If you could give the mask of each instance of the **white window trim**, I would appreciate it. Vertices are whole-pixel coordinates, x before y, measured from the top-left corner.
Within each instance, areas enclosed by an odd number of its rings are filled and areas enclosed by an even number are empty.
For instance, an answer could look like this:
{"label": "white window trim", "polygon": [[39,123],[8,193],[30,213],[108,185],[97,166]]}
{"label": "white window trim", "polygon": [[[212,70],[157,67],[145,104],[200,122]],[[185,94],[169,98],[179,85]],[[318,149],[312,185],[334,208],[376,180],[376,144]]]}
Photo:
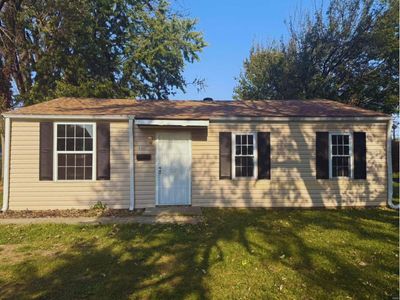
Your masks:
{"label": "white window trim", "polygon": [[[53,181],[66,182],[85,182],[96,181],[96,177],[97,157],[96,158],[97,150],[97,140],[96,123],[92,122],[54,122],[53,125]],[[57,125],[92,125],[93,131],[93,140],[92,151],[57,151]],[[92,154],[92,179],[77,179],[79,180],[71,179],[58,179],[58,153],[71,154]]]}
{"label": "white window trim", "polygon": [[[255,132],[237,132],[231,134],[231,163],[232,175],[232,179],[257,179],[258,169],[258,159],[257,138],[257,133]],[[249,177],[236,177],[235,159],[236,147],[236,136],[238,135],[252,135],[253,137],[253,166],[254,164],[253,171],[253,176]]]}
{"label": "white window trim", "polygon": [[[341,131],[337,132],[329,132],[329,178],[332,179],[338,180],[345,179],[353,179],[353,164],[354,166],[353,159],[354,161],[353,154],[353,132],[351,131]],[[333,177],[332,174],[332,135],[348,135],[349,137],[349,147],[350,167],[350,172],[349,177],[340,176],[338,177]]]}

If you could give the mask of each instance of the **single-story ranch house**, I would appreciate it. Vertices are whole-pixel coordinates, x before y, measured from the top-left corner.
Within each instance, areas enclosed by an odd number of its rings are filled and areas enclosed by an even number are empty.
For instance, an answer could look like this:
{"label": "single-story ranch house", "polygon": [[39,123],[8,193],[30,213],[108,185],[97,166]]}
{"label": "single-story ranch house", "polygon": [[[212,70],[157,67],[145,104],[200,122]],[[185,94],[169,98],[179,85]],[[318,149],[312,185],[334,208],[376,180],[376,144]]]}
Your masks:
{"label": "single-story ranch house", "polygon": [[391,195],[390,135],[391,119],[388,115],[327,100],[205,101],[151,101],[122,99],[61,98],[3,113],[5,127],[4,162],[4,193],[3,210],[88,208],[99,201],[111,208],[133,209],[167,205],[188,205],[206,207],[321,207],[385,205]]}

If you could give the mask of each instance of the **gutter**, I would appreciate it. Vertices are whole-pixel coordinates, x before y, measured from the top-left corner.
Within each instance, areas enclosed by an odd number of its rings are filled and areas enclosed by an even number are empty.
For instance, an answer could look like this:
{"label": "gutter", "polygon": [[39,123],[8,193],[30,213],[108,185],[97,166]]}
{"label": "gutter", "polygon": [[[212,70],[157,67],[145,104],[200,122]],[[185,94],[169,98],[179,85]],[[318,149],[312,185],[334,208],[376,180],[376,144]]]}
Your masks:
{"label": "gutter", "polygon": [[129,123],[128,128],[129,128],[128,132],[129,136],[129,163],[130,185],[130,199],[129,210],[134,210],[135,208],[135,193],[134,189],[135,185],[135,168],[134,164],[135,160],[134,153],[134,131],[135,117],[133,116],[129,116]]}
{"label": "gutter", "polygon": [[324,122],[329,121],[358,121],[363,122],[363,121],[386,122],[392,119],[390,116],[383,116],[381,117],[222,117],[210,118],[210,122],[229,122],[233,121],[238,122],[242,122],[255,121],[253,122],[278,121],[285,122],[292,121],[296,122],[303,121]]}
{"label": "gutter", "polygon": [[62,115],[57,115],[35,114],[31,114],[29,115],[25,114],[3,113],[2,116],[6,118],[19,119],[33,119],[37,120],[38,119],[61,120],[72,120],[70,119],[79,120],[83,119],[86,120],[127,120],[131,117],[128,115],[70,115],[66,114]]}
{"label": "gutter", "polygon": [[387,199],[389,207],[393,209],[399,209],[399,204],[395,205],[393,202],[393,189],[392,158],[392,148],[391,150],[392,144],[391,134],[392,124],[392,120],[390,119],[387,124],[387,149],[386,154],[387,152],[387,178],[388,178],[387,182],[387,186],[388,190],[387,195],[388,199]]}
{"label": "gutter", "polygon": [[1,211],[4,212],[8,210],[9,206],[9,173],[10,151],[10,133],[11,129],[10,122],[10,118],[6,117],[5,118],[5,138],[3,152],[4,150],[4,160],[3,164],[4,170],[3,169],[4,174],[3,179],[3,203]]}
{"label": "gutter", "polygon": [[[392,119],[390,116],[377,116],[375,117],[221,117],[209,118],[210,122],[228,122],[232,121],[239,122],[245,122],[252,121],[256,122],[275,121],[280,121],[284,122],[293,121],[314,121],[318,122],[335,121],[365,121],[386,122]],[[101,120],[105,119],[110,120],[128,120],[133,117],[130,115],[66,115],[68,114],[61,115],[29,114],[3,113],[2,116],[6,118],[19,119],[30,119],[69,120],[73,119],[78,120],[82,119],[89,120]],[[155,119],[144,119],[142,120],[137,120],[143,125],[164,125],[162,124],[154,124],[156,123],[165,122],[166,119],[161,120]],[[194,117],[190,122],[199,122],[202,126],[206,126],[204,122],[209,122]],[[183,123],[189,120],[174,119],[169,122],[174,122]]]}

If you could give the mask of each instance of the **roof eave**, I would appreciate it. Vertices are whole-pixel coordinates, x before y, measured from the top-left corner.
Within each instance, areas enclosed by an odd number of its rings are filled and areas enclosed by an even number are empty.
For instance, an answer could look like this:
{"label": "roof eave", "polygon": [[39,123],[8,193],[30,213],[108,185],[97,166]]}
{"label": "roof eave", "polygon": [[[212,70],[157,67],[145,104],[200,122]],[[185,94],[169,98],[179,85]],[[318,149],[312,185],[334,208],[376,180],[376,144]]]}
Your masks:
{"label": "roof eave", "polygon": [[2,116],[6,118],[17,119],[38,119],[61,120],[83,120],[81,119],[90,120],[128,120],[134,118],[134,116],[132,115],[69,115],[65,114],[61,115],[36,114],[25,114],[7,113],[3,113]]}
{"label": "roof eave", "polygon": [[224,117],[210,118],[210,121],[217,122],[246,121],[259,121],[257,122],[266,121],[313,121],[317,122],[332,121],[382,121],[386,122],[392,119],[390,116],[348,116],[344,117],[340,116],[334,117],[330,116],[330,117],[326,116],[320,117],[301,117],[297,116],[295,117]]}
{"label": "roof eave", "polygon": [[[256,122],[275,121],[279,121],[283,122],[288,121],[313,121],[317,122],[336,121],[381,121],[386,122],[392,119],[390,116],[357,116],[335,117],[329,116],[317,117],[302,117],[298,116],[290,117],[245,117],[235,116],[233,117],[213,117],[208,119],[212,122],[230,122],[234,121],[241,122],[247,122],[251,121]],[[17,119],[28,119],[32,120],[36,119],[59,120],[128,120],[136,117],[133,115],[69,115],[65,114],[61,115],[37,114],[26,114],[4,113],[1,115],[6,118]],[[191,120],[203,119],[193,117]],[[145,118],[148,119],[161,119],[156,117],[154,118]]]}

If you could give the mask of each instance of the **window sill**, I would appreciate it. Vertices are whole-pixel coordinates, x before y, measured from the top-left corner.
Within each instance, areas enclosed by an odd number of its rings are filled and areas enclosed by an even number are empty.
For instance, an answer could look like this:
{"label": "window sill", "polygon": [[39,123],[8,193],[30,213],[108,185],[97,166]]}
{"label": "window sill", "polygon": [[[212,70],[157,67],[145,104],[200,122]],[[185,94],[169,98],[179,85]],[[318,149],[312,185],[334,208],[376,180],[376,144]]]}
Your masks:
{"label": "window sill", "polygon": [[329,178],[329,180],[336,181],[350,181],[355,180],[351,177],[335,177],[333,178]]}
{"label": "window sill", "polygon": [[241,181],[246,181],[253,180],[257,180],[257,178],[255,177],[235,177],[230,180]]}

